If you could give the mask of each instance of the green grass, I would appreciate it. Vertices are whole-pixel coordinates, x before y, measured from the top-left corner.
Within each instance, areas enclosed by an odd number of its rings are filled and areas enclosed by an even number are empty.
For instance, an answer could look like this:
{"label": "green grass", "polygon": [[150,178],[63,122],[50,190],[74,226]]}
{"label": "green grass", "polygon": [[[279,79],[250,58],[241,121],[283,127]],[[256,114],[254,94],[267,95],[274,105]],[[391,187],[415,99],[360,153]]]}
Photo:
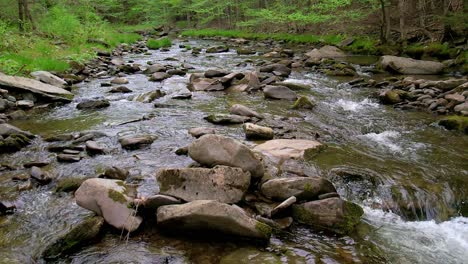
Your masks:
{"label": "green grass", "polygon": [[363,37],[359,37],[355,39],[355,40],[350,46],[346,47],[345,46],[345,50],[350,51],[353,53],[360,54],[367,54],[371,55],[378,54],[379,52],[377,46],[377,41],[370,38]]}
{"label": "green grass", "polygon": [[166,48],[170,47],[172,44],[171,40],[167,38],[162,38],[160,39],[149,39],[147,42],[147,47],[151,49],[155,49]]}
{"label": "green grass", "polygon": [[316,44],[320,43],[334,45],[338,45],[346,37],[342,35],[327,35],[321,36],[309,34],[304,34],[300,35],[298,34],[276,33],[256,33],[234,30],[203,29],[200,30],[187,30],[182,32],[182,36],[191,37],[215,37],[240,38],[256,40],[268,40],[270,39],[278,41],[285,41],[289,43],[304,44]]}
{"label": "green grass", "polygon": [[436,58],[441,60],[450,58],[456,56],[456,49],[450,48],[445,42],[444,44],[440,43],[431,43],[426,45],[416,44],[408,46],[404,51],[407,55],[413,58],[420,59],[424,56]]}

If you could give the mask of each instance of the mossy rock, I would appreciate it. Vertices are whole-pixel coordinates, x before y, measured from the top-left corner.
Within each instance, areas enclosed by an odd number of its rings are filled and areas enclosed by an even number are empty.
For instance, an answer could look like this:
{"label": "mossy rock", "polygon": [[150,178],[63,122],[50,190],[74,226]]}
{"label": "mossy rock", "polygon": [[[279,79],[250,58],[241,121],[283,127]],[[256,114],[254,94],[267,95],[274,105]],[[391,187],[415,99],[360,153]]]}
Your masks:
{"label": "mossy rock", "polygon": [[464,116],[450,116],[443,119],[438,122],[439,125],[442,126],[448,130],[456,130],[464,132],[466,134],[468,134],[468,117]]}
{"label": "mossy rock", "polygon": [[42,257],[47,260],[57,259],[64,255],[75,251],[81,247],[81,246],[88,245],[90,240],[91,241],[98,238],[99,234],[104,223],[104,219],[98,216],[94,216],[86,219],[73,228],[67,233],[57,239],[48,246],[43,253]]}
{"label": "mossy rock", "polygon": [[352,233],[356,227],[360,222],[361,217],[364,213],[362,208],[357,204],[343,200],[339,198],[329,198],[327,199],[309,202],[302,204],[293,205],[293,218],[301,223],[309,225],[321,230],[327,230],[338,234],[345,235]]}
{"label": "mossy rock", "polygon": [[292,109],[309,109],[309,110],[313,109],[316,105],[316,104],[312,102],[309,98],[305,96],[301,96],[301,97],[297,99],[295,103],[293,104]]}
{"label": "mossy rock", "polygon": [[55,190],[55,192],[73,192],[77,190],[84,181],[88,179],[89,178],[66,177],[68,178],[65,178],[58,180]]}
{"label": "mossy rock", "polygon": [[264,235],[264,237],[271,237],[272,232],[272,228],[269,226],[263,223],[257,221],[257,222],[255,226],[256,230],[260,232],[260,233]]}
{"label": "mossy rock", "polygon": [[109,198],[110,198],[114,201],[122,204],[126,204],[127,202],[127,200],[125,196],[121,193],[112,189],[109,189],[108,194]]}

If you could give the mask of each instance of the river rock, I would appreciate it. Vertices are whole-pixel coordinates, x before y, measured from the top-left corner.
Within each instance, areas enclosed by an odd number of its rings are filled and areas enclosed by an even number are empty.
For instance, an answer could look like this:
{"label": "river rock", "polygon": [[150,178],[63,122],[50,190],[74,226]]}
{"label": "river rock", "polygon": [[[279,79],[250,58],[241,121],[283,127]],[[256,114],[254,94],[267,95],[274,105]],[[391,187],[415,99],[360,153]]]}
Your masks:
{"label": "river rock", "polygon": [[133,91],[125,86],[117,86],[119,87],[114,87],[108,92],[111,93],[129,93],[133,92]]}
{"label": "river rock", "polygon": [[206,71],[204,74],[205,77],[208,78],[222,77],[228,75],[226,74],[230,74],[228,72],[221,70],[216,70],[213,69]]}
{"label": "river rock", "polygon": [[[79,162],[81,160],[81,156],[76,154],[61,154],[57,155],[57,160],[60,162]],[[75,151],[74,153],[76,153]]]}
{"label": "river rock", "polygon": [[4,138],[14,135],[20,135],[24,136],[28,138],[32,138],[36,137],[32,134],[26,131],[24,131],[12,125],[8,124],[0,124],[0,136],[2,136]]}
{"label": "river rock", "polygon": [[253,178],[258,178],[263,176],[264,172],[264,168],[262,163],[251,150],[236,140],[222,136],[216,135],[205,135],[193,142],[189,147],[189,156],[194,160],[203,165],[213,167],[217,165],[223,165],[242,168],[244,170],[250,172]]}
{"label": "river rock", "polygon": [[258,76],[256,72],[250,72],[245,74],[244,78],[239,81],[235,82],[235,83],[227,89],[230,91],[243,92],[248,91],[257,90],[260,88],[261,84]]}
{"label": "river rock", "polygon": [[291,69],[286,66],[282,64],[276,63],[278,64],[273,64],[261,67],[260,70],[260,72],[265,72],[272,73],[278,76],[284,77],[288,77],[291,73]]}
{"label": "river rock", "polygon": [[458,130],[465,133],[466,134],[468,134],[468,117],[466,116],[448,116],[439,121],[438,124],[448,130]]}
{"label": "river rock", "polygon": [[130,172],[126,169],[121,168],[113,166],[111,167],[107,167],[105,170],[103,175],[105,178],[119,180],[125,181],[128,177],[130,174]]}
{"label": "river rock", "polygon": [[88,153],[93,155],[98,154],[104,154],[105,152],[105,148],[99,145],[97,142],[93,141],[89,140],[91,141],[86,141],[85,146],[86,144],[86,149]]}
{"label": "river rock", "polygon": [[195,128],[192,128],[188,131],[190,135],[196,138],[198,138],[204,135],[211,134],[216,134],[216,129],[212,128],[204,127],[199,127]]}
{"label": "river rock", "polygon": [[123,149],[137,149],[147,145],[151,145],[157,137],[150,135],[139,135],[137,136],[131,136],[123,137],[119,138],[119,141]]}
{"label": "river rock", "polygon": [[462,95],[458,93],[452,93],[454,94],[449,94],[445,96],[445,99],[449,101],[453,101],[458,104],[465,102],[465,97]]}
{"label": "river rock", "polygon": [[116,180],[93,178],[85,181],[75,193],[76,204],[84,208],[90,210],[103,217],[108,224],[120,230],[124,229],[129,232],[135,231],[140,225],[142,221],[141,217],[137,216],[134,209],[129,208],[129,206],[132,201],[127,195],[127,188],[124,182]]}
{"label": "river rock", "polygon": [[8,90],[17,90],[31,92],[45,97],[49,99],[54,100],[66,102],[70,102],[73,95],[72,93],[62,88],[43,83],[39,81],[27,78],[14,76],[0,75],[0,86],[1,86]]}
{"label": "river rock", "polygon": [[159,82],[160,82],[171,77],[171,75],[167,73],[163,72],[156,72],[152,74],[150,78],[150,81]]}
{"label": "river rock", "polygon": [[458,105],[454,107],[454,111],[459,113],[464,112],[468,112],[468,102],[464,102],[464,103]]}
{"label": "river rock", "polygon": [[157,99],[164,97],[166,94],[165,92],[159,89],[156,89],[156,90],[145,93],[139,95],[134,98],[134,101],[145,103],[150,103],[156,100]]}
{"label": "river rock", "polygon": [[77,105],[77,109],[83,110],[84,109],[98,109],[105,108],[110,106],[110,102],[109,101],[105,99],[101,99],[97,100],[89,99],[91,100],[85,100]]}
{"label": "river rock", "polygon": [[52,178],[49,173],[42,171],[39,167],[33,166],[31,169],[30,173],[31,177],[38,181],[41,184],[47,184],[51,182],[52,180]]}
{"label": "river rock", "polygon": [[263,119],[263,116],[251,109],[246,106],[239,104],[234,104],[229,110],[230,113],[234,115],[244,116],[251,117],[255,117],[261,119]]}
{"label": "river rock", "polygon": [[112,80],[111,79],[111,84],[115,84],[120,85],[128,84],[129,83],[128,79],[127,79],[123,77],[118,77],[116,78]]}
{"label": "river rock", "polygon": [[223,77],[219,78],[219,80],[222,84],[227,85],[234,80],[239,79],[239,80],[244,78],[245,75],[243,73],[239,72],[233,72],[235,73],[231,73]]}
{"label": "river rock", "polygon": [[8,124],[0,124],[0,153],[4,153],[17,151],[30,144],[32,140],[35,136],[27,132]]}
{"label": "river rock", "polygon": [[248,117],[238,115],[222,114],[213,114],[208,116],[204,117],[204,119],[211,123],[216,124],[224,125],[227,124],[241,124],[250,121],[250,118]]}
{"label": "river rock", "polygon": [[67,86],[67,82],[64,80],[46,71],[36,71],[29,74],[32,76],[37,80],[42,82],[48,84],[61,88],[65,88]]}
{"label": "river rock", "polygon": [[60,178],[57,182],[55,189],[55,192],[73,192],[77,190],[85,180],[89,179],[85,177],[66,177],[64,178]]}
{"label": "river rock", "polygon": [[278,139],[274,140],[271,140],[257,146],[253,149],[255,150],[272,157],[285,160],[286,159],[303,159],[308,157],[313,156],[320,151],[325,148],[325,145],[313,140],[289,139]]}
{"label": "river rock", "polygon": [[284,211],[289,208],[294,204],[297,202],[297,198],[295,196],[291,196],[280,204],[271,210],[270,216],[273,217],[278,214]]}
{"label": "river rock", "polygon": [[195,79],[189,83],[188,88],[191,91],[220,91],[225,89],[225,88],[220,81],[221,80],[216,79],[202,78],[199,78]]}
{"label": "river rock", "polygon": [[263,90],[265,98],[276,99],[292,100],[296,100],[297,99],[297,95],[295,92],[284,86],[277,86],[267,85]]}
{"label": "river rock", "polygon": [[16,102],[16,106],[19,108],[24,109],[28,109],[33,108],[35,104],[34,103],[33,101],[29,100],[20,100]]}
{"label": "river rock", "polygon": [[338,58],[345,57],[346,55],[343,51],[338,48],[334,46],[327,45],[319,49],[314,49],[310,51],[305,54],[309,59],[313,59],[318,60],[326,58]]}
{"label": "river rock", "polygon": [[351,233],[359,222],[364,212],[362,208],[358,205],[338,198],[329,198],[329,199],[307,202],[306,203],[293,205],[293,218],[300,222],[317,228],[334,232],[343,235]]}
{"label": "river rock", "polygon": [[312,102],[309,98],[305,96],[302,96],[296,100],[292,107],[292,109],[297,109],[295,110],[301,109],[305,109],[309,110],[313,109],[316,105],[316,104]]}
{"label": "river rock", "polygon": [[218,46],[214,47],[210,47],[206,49],[206,53],[220,53],[229,52],[229,47],[223,46]]}
{"label": "river rock", "polygon": [[336,190],[332,183],[324,178],[318,177],[297,177],[293,178],[284,178],[272,179],[262,184],[261,189],[262,194],[269,198],[276,200],[282,201],[294,196],[299,200],[304,200],[309,201],[318,199],[318,195],[337,191]]}
{"label": "river rock", "polygon": [[158,172],[157,177],[161,194],[173,196],[185,201],[204,200],[215,200],[224,203],[237,203],[242,199],[250,184],[250,172],[245,172],[240,168],[236,168],[224,166],[217,166],[211,169],[201,168],[167,169],[163,169]]}
{"label": "river rock", "polygon": [[181,232],[190,231],[203,234],[210,233],[243,237],[264,240],[269,240],[272,231],[270,227],[250,217],[241,209],[237,207],[215,201],[205,200],[200,200],[180,205],[169,205],[158,208],[157,213],[157,219],[158,225],[167,230],[177,231]]}
{"label": "river rock", "polygon": [[382,56],[379,62],[379,66],[384,70],[385,70],[402,74],[413,74],[424,75],[426,74],[430,75],[435,74],[440,74],[444,69],[444,65],[440,62],[417,60],[409,58],[393,56]]}
{"label": "river rock", "polygon": [[394,90],[386,90],[382,92],[381,92],[379,96],[380,101],[384,104],[396,104],[401,102],[402,100],[398,92]]}
{"label": "river rock", "polygon": [[150,65],[144,72],[146,74],[152,74],[158,72],[165,72],[167,70],[166,66],[164,66],[160,64],[152,64],[154,65]]}
{"label": "river rock", "polygon": [[64,254],[68,254],[84,246],[89,245],[89,242],[96,239],[99,235],[102,228],[104,224],[104,218],[97,216],[93,216],[85,219],[81,222],[71,228],[68,232],[54,240],[48,245],[42,254],[42,257],[46,260],[50,260],[57,259],[64,255]]}
{"label": "river rock", "polygon": [[268,140],[273,139],[274,135],[273,129],[269,128],[270,127],[265,127],[250,123],[246,123],[243,125],[243,129],[245,133],[247,139],[249,139]]}
{"label": "river rock", "polygon": [[164,195],[158,194],[159,195],[154,195],[149,197],[145,197],[140,199],[135,199],[135,205],[140,207],[143,211],[150,212],[153,217],[159,207],[167,205],[181,204],[182,202],[181,200],[171,196]]}

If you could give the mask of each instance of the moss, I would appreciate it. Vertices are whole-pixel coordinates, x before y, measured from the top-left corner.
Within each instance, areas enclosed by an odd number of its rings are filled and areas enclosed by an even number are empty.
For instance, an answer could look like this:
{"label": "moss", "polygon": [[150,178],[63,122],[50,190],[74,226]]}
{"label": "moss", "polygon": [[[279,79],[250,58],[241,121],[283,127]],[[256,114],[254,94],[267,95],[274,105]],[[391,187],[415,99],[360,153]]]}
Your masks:
{"label": "moss", "polygon": [[82,245],[88,244],[90,240],[97,238],[104,223],[104,219],[101,217],[91,217],[84,220],[84,221],[73,228],[66,234],[56,240],[48,246],[41,256],[47,260],[59,258],[61,256],[66,253],[70,253],[78,248]]}
{"label": "moss", "polygon": [[124,204],[127,203],[127,200],[125,196],[121,193],[117,191],[111,189],[108,191],[108,195],[113,201]]}
{"label": "moss", "polygon": [[464,116],[449,116],[439,121],[439,125],[444,127],[449,130],[455,130],[462,131],[466,134],[468,134],[468,117]]}
{"label": "moss", "polygon": [[309,161],[316,157],[316,156],[327,148],[327,145],[323,144],[321,145],[318,146],[318,147],[307,149],[304,152],[304,160]]}
{"label": "moss", "polygon": [[57,183],[57,185],[55,189],[55,192],[71,192],[77,190],[80,186],[87,178],[70,178],[72,177],[68,178],[60,179]]}
{"label": "moss", "polygon": [[315,106],[315,104],[311,102],[311,100],[307,97],[305,96],[301,96],[303,97],[298,98],[294,104],[293,103],[292,109],[313,109]]}
{"label": "moss", "polygon": [[360,222],[361,217],[364,213],[363,209],[358,205],[354,203],[346,201],[343,201],[343,203],[344,221],[337,225],[339,229],[340,230],[341,230],[346,234],[347,234],[351,233]]}
{"label": "moss", "polygon": [[257,222],[255,226],[255,229],[261,233],[264,237],[269,239],[271,236],[272,232],[272,228],[269,226],[265,224],[258,221]]}

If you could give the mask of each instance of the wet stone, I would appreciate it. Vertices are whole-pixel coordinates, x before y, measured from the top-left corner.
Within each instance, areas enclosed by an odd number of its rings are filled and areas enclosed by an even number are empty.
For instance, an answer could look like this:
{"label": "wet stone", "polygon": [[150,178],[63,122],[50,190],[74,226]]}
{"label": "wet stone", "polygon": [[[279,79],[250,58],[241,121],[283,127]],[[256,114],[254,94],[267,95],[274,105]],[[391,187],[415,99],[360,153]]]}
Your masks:
{"label": "wet stone", "polygon": [[113,179],[125,181],[130,174],[130,172],[126,169],[121,168],[113,166],[105,169],[105,171],[103,175],[103,177],[110,179]]}
{"label": "wet stone", "polygon": [[32,178],[36,180],[41,184],[47,184],[51,182],[52,180],[52,178],[49,173],[43,171],[38,167],[33,166],[31,169],[30,174]]}
{"label": "wet stone", "polygon": [[50,164],[50,162],[48,161],[31,161],[33,162],[28,162],[23,164],[23,167],[26,168],[30,168],[34,166],[37,167],[44,167]]}
{"label": "wet stone", "polygon": [[156,138],[155,136],[149,135],[143,135],[139,136],[132,136],[119,138],[119,141],[123,149],[137,149],[152,144]]}
{"label": "wet stone", "polygon": [[250,121],[250,118],[248,117],[236,115],[224,114],[213,114],[208,116],[204,117],[204,119],[211,123],[216,124],[224,125],[231,124],[241,124]]}
{"label": "wet stone", "polygon": [[109,92],[112,93],[129,93],[133,92],[133,91],[125,86],[120,86],[112,88]]}
{"label": "wet stone", "polygon": [[97,143],[98,142],[92,141],[86,141],[86,149],[88,153],[93,155],[98,154],[104,154],[105,152],[105,148],[104,148]]}
{"label": "wet stone", "polygon": [[16,205],[14,203],[7,201],[0,201],[0,215],[3,215],[15,213],[14,212],[16,208]]}
{"label": "wet stone", "polygon": [[57,160],[60,162],[79,162],[81,160],[81,156],[80,155],[66,154],[60,154],[57,156]]}
{"label": "wet stone", "polygon": [[199,127],[195,128],[192,128],[188,131],[190,135],[196,138],[198,138],[204,135],[211,134],[216,134],[216,129],[212,128],[204,127]]}
{"label": "wet stone", "polygon": [[105,108],[110,106],[110,102],[108,100],[102,99],[100,100],[86,100],[82,102],[77,105],[77,109],[81,109],[79,110],[86,109],[98,109]]}

